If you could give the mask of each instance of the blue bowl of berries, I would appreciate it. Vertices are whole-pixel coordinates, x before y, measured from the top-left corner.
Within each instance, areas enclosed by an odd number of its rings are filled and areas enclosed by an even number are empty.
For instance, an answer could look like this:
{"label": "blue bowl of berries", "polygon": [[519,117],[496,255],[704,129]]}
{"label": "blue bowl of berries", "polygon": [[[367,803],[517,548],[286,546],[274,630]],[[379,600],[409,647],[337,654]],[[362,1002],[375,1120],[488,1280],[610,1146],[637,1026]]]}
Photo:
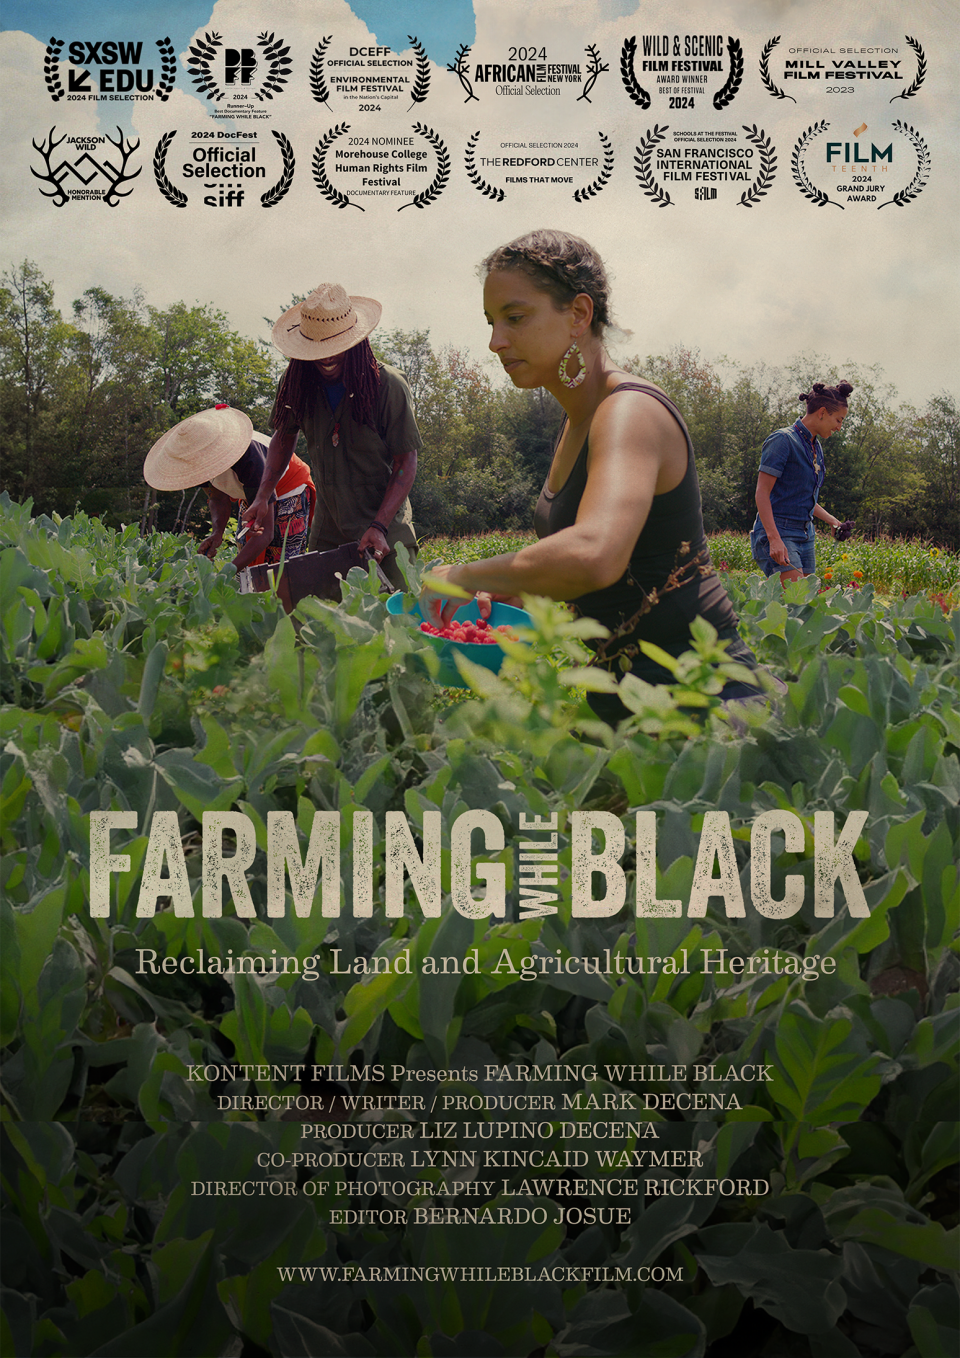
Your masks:
{"label": "blue bowl of berries", "polygon": [[483,620],[475,598],[458,608],[451,622],[441,628],[431,621],[425,620],[418,604],[411,609],[404,609],[404,593],[398,591],[387,600],[387,611],[395,615],[407,612],[419,621],[421,629],[428,642],[440,657],[441,666],[435,680],[437,684],[447,687],[467,688],[456,666],[454,655],[458,651],[473,663],[496,673],[500,670],[505,653],[497,643],[501,635],[517,641],[516,627],[531,626],[531,620],[526,611],[494,601],[489,617]]}

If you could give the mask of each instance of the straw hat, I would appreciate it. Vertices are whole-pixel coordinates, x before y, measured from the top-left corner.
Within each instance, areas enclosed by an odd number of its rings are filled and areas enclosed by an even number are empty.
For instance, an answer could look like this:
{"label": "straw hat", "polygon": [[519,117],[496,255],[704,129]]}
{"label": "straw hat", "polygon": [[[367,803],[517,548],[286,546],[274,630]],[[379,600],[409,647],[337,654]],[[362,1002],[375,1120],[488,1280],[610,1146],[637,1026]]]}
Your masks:
{"label": "straw hat", "polygon": [[147,454],[143,470],[144,480],[158,490],[178,490],[200,485],[230,468],[242,455],[250,444],[253,434],[252,420],[244,413],[225,405],[219,405],[212,409],[200,412],[182,421],[159,438]]}
{"label": "straw hat", "polygon": [[373,299],[348,295],[340,285],[323,283],[304,300],[286,311],[273,327],[272,336],[274,345],[288,357],[304,360],[331,357],[346,351],[361,342],[378,325],[382,309],[381,304]]}

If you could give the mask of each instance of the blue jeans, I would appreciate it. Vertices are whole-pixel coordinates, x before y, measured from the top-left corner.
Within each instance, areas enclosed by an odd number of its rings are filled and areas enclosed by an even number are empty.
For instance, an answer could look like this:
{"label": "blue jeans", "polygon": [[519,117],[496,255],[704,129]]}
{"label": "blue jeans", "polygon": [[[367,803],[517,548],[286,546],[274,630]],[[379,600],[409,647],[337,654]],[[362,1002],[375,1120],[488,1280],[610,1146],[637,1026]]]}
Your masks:
{"label": "blue jeans", "polygon": [[768,577],[791,569],[798,570],[804,575],[814,574],[816,570],[814,524],[812,520],[807,521],[788,519],[777,521],[777,526],[789,557],[789,566],[784,566],[773,561],[770,555],[769,541],[765,530],[758,516],[750,535],[751,548],[754,559]]}

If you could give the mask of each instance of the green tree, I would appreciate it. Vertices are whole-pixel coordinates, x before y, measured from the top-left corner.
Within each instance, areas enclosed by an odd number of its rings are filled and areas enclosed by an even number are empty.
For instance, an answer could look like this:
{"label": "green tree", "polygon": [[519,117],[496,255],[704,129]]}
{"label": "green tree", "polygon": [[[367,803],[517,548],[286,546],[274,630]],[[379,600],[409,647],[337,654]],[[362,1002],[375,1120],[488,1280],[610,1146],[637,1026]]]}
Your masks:
{"label": "green tree", "polygon": [[429,339],[429,330],[414,330],[406,331],[400,328],[375,331],[370,337],[371,345],[378,359],[396,368],[404,375],[412,394],[415,411],[419,411],[435,378],[436,360]]}
{"label": "green tree", "polygon": [[717,465],[722,461],[724,418],[724,395],[722,381],[714,366],[701,359],[699,350],[676,346],[668,354],[659,356],[649,355],[642,360],[637,356],[621,365],[628,371],[660,387],[679,409],[690,432],[699,464]]}
{"label": "green tree", "polygon": [[430,344],[428,331],[394,329],[373,334],[372,343],[378,357],[403,372],[410,386],[419,428],[424,444],[411,497],[417,531],[421,536],[474,534],[494,528],[528,526],[532,510],[533,484],[524,466],[516,461],[513,440],[503,421],[503,392],[495,390],[483,365],[452,345],[435,352]]}
{"label": "green tree", "polygon": [[5,440],[3,485],[15,499],[33,498],[39,508],[50,502],[61,486],[65,470],[61,444],[71,407],[71,395],[79,378],[70,345],[76,334],[74,327],[64,320],[55,305],[53,286],[34,263],[27,260],[4,273],[0,290],[0,404]]}
{"label": "green tree", "polygon": [[157,424],[155,407],[150,389],[143,376],[151,370],[155,352],[154,334],[146,319],[142,297],[138,292],[131,300],[117,299],[99,287],[89,288],[73,305],[76,332],[72,346],[82,380],[71,429],[71,441],[77,458],[84,461],[86,489],[81,504],[88,512],[101,513],[116,521],[129,521],[139,510],[143,450],[164,427]]}
{"label": "green tree", "polygon": [[165,310],[149,307],[150,322],[155,334],[156,346],[152,376],[156,398],[169,408],[173,423],[215,403],[217,379],[225,363],[228,344],[225,314],[210,305],[188,307],[184,302],[177,302]]}
{"label": "green tree", "polygon": [[916,457],[917,468],[924,479],[924,485],[909,515],[904,517],[904,528],[898,530],[933,539],[939,546],[960,552],[960,411],[955,397],[944,391],[932,397],[923,411],[914,421],[913,432],[917,450]]}
{"label": "green tree", "polygon": [[564,417],[562,409],[553,396],[543,388],[529,389],[516,388],[510,383],[500,394],[500,431],[513,457],[539,489],[548,475],[556,443]]}

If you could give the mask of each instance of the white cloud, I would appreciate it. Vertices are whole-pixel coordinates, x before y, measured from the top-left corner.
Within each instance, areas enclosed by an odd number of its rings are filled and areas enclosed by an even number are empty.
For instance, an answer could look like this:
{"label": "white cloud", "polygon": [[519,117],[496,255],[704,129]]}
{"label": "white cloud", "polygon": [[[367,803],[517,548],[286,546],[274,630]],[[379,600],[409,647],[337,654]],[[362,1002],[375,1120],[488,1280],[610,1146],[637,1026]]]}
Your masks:
{"label": "white cloud", "polygon": [[[188,208],[173,208],[157,191],[150,162],[161,135],[176,128],[167,163],[174,168],[189,156],[190,133],[216,127],[181,67],[170,101],[138,103],[132,112],[143,171],[130,198],[113,211],[98,204],[71,204],[59,211],[42,199],[28,169],[35,155],[29,144],[57,121],[75,133],[97,130],[91,104],[52,105],[42,82],[43,45],[22,34],[2,34],[0,54],[8,114],[1,182],[6,191],[7,257],[32,257],[55,282],[62,307],[94,283],[125,294],[138,284],[157,306],[180,298],[213,302],[245,333],[265,333],[262,316],[278,314],[290,295],[331,279],[384,302],[384,326],[429,327],[434,340],[485,352],[486,339],[474,266],[495,245],[537,225],[557,225],[587,236],[605,256],[615,281],[614,310],[641,354],[687,343],[708,356],[777,363],[805,350],[882,365],[902,395],[919,402],[954,379],[956,344],[956,37],[950,10],[939,2],[913,5],[907,22],[901,5],[733,3],[692,2],[679,28],[675,6],[645,3],[632,18],[613,17],[605,0],[537,0],[522,7],[504,0],[476,0],[477,34],[470,62],[505,62],[510,44],[548,46],[551,60],[583,61],[585,45],[596,42],[610,68],[595,84],[591,101],[496,98],[490,85],[470,104],[453,74],[433,65],[428,101],[374,118],[333,100],[327,109],[313,99],[305,75],[317,38],[333,32],[338,43],[374,41],[342,0],[306,7],[291,0],[219,0],[203,28],[233,35],[272,30],[289,42],[295,65],[289,87],[271,106],[267,124],[289,135],[298,159],[293,187],[275,208],[205,209],[192,192]],[[779,161],[775,182],[764,200],[747,210],[731,199],[658,208],[640,191],[632,165],[637,143],[654,124],[669,121],[656,106],[643,113],[627,99],[618,74],[622,41],[633,34],[695,31],[739,36],[746,57],[743,88],[729,110],[669,115],[671,129],[758,126],[775,142]],[[886,131],[897,115],[919,130],[930,148],[933,169],[926,189],[912,204],[880,210],[813,206],[800,196],[789,169],[792,146],[811,121],[827,117],[844,137],[861,121]],[[355,131],[410,132],[418,118],[441,135],[451,154],[450,182],[436,203],[397,212],[389,200],[362,199],[366,210],[333,208],[312,182],[311,159],[318,136],[342,119]],[[928,53],[928,77],[918,97],[889,106],[889,87],[859,85],[851,96],[799,91],[796,104],[772,99],[761,86],[756,63],[763,43],[781,32],[783,43],[896,45],[912,76],[916,61],[904,42],[904,22]],[[614,176],[602,193],[580,205],[572,201],[570,186],[512,186],[504,203],[490,202],[467,179],[462,161],[467,139],[480,130],[477,157],[498,153],[501,140],[577,142],[577,155],[595,154],[602,130],[617,148]],[[262,154],[279,175],[279,155],[267,137]],[[488,169],[487,177],[503,184],[505,171]]]}

